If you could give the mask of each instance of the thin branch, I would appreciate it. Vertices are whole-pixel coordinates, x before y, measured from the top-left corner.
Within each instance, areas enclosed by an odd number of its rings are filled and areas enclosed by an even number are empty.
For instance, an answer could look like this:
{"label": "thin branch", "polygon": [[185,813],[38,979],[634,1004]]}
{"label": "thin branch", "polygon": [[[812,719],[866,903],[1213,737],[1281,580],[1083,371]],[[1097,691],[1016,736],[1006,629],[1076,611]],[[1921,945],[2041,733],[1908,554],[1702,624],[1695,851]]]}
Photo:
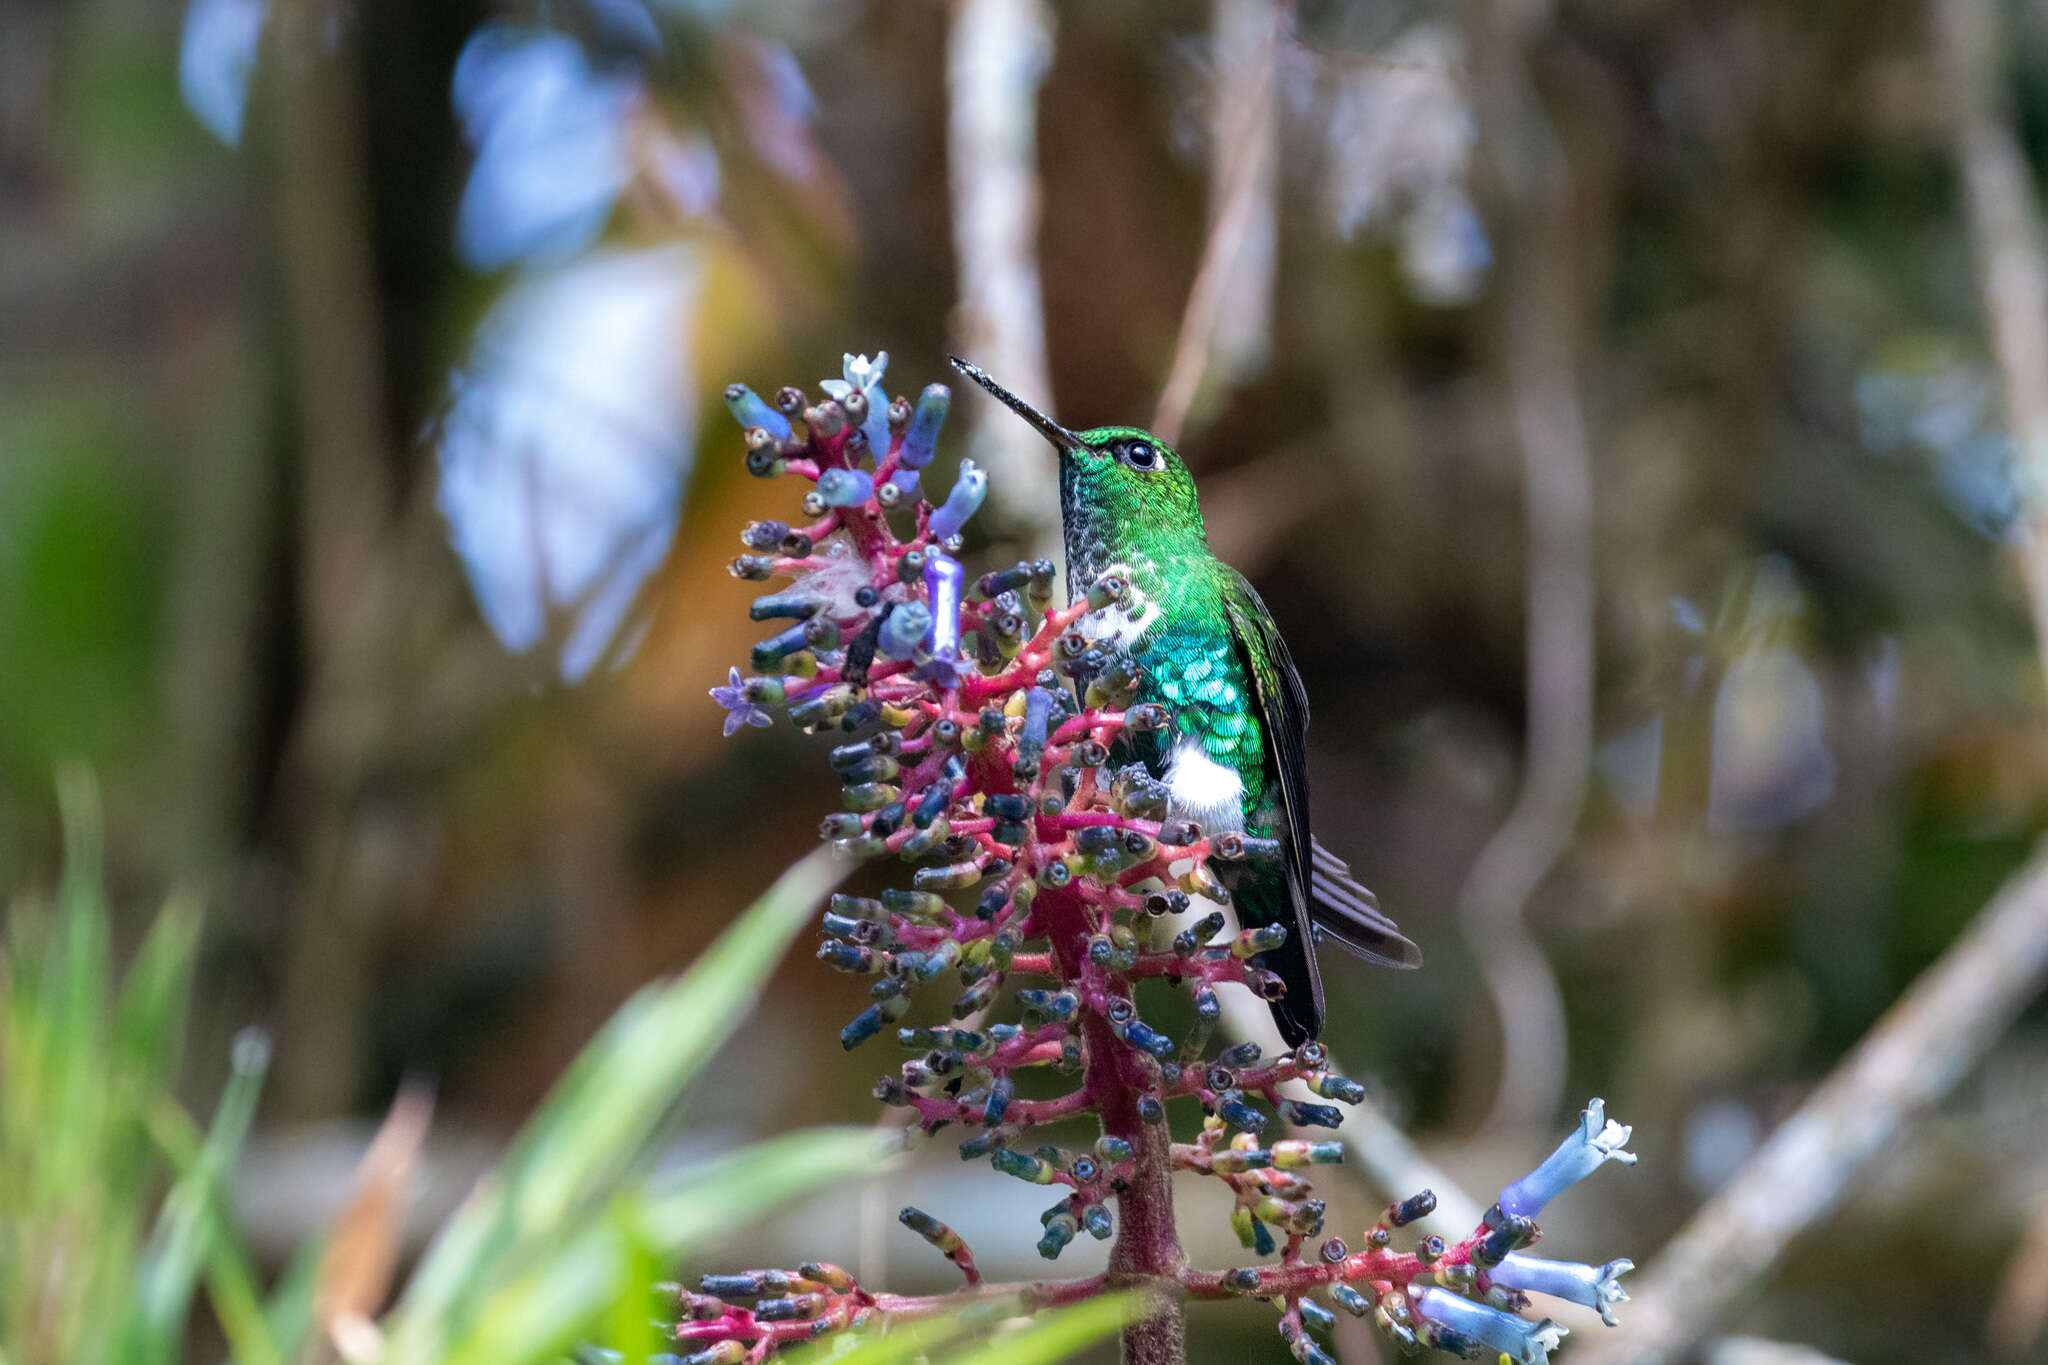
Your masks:
{"label": "thin branch", "polygon": [[[1227,136],[1219,129],[1217,208],[1181,321],[1173,362],[1150,427],[1170,446],[1177,443],[1216,348],[1227,295],[1250,287],[1237,272],[1253,239],[1253,226],[1263,218],[1270,238],[1277,134],[1274,103],[1281,17],[1271,6],[1260,6],[1265,12],[1264,35],[1255,55],[1224,68],[1226,78],[1223,105]],[[1230,11],[1219,7],[1219,25]],[[1270,267],[1263,287],[1270,290]]]}
{"label": "thin branch", "polygon": [[1522,784],[1514,809],[1477,857],[1457,901],[1461,925],[1486,979],[1501,1026],[1501,1077],[1487,1126],[1511,1131],[1547,1123],[1561,1095],[1567,1052],[1562,997],[1554,974],[1525,922],[1528,901],[1570,843],[1582,803],[1591,748],[1593,689],[1592,460],[1572,357],[1579,328],[1572,293],[1571,173],[1527,73],[1523,50],[1533,31],[1502,8],[1491,19],[1492,95],[1481,111],[1482,129],[1502,159],[1515,235],[1505,265],[1505,376],[1523,473],[1526,532],[1526,751]]}
{"label": "thin branch", "polygon": [[1975,265],[2013,442],[2017,452],[2026,508],[2020,554],[2031,601],[2038,647],[2048,667],[2048,265],[2044,265],[2031,177],[2012,125],[2000,55],[2002,48],[1996,8],[1989,0],[1935,0],[1932,16]]}
{"label": "thin branch", "polygon": [[[1369,1101],[1352,1105],[1338,1134],[1344,1145],[1349,1166],[1380,1196],[1389,1200],[1400,1200],[1428,1188],[1437,1195],[1436,1214],[1446,1226],[1462,1231],[1478,1224],[1484,1208],[1424,1154]],[[1271,1055],[1283,1055],[1286,1049],[1266,1005],[1246,992],[1221,992],[1224,1032],[1239,1040],[1256,1042]],[[1332,1069],[1344,1073],[1342,1059],[1332,1057]]]}
{"label": "thin branch", "polygon": [[1844,1365],[1841,1361],[1801,1345],[1745,1336],[1724,1338],[1712,1345],[1704,1354],[1705,1365]]}
{"label": "thin branch", "polygon": [[[1047,403],[1051,389],[1036,237],[1043,195],[1036,167],[1036,99],[1053,51],[1052,18],[1043,0],[961,0],[950,31],[947,56],[949,172],[959,287],[955,334],[961,351],[1030,402]],[[1044,529],[1056,500],[1055,468],[1042,439],[995,404],[973,404],[968,452],[990,475],[990,501],[1005,529],[1027,533]]]}
{"label": "thin branch", "polygon": [[1675,1237],[1633,1286],[1635,1299],[1618,1332],[1606,1336],[1578,1365],[1649,1365],[1677,1359],[1783,1257],[1793,1239],[1838,1206],[1871,1161],[1965,1076],[2048,980],[2048,846],[2033,856],[1934,965],[1928,968],[1797,1111]]}
{"label": "thin branch", "polygon": [[1211,50],[1220,92],[1212,110],[1210,221],[1219,220],[1238,185],[1229,176],[1233,133],[1241,119],[1240,108],[1256,110],[1253,136],[1268,145],[1263,153],[1247,149],[1256,164],[1253,212],[1243,231],[1212,340],[1212,362],[1223,382],[1236,383],[1255,377],[1266,366],[1272,350],[1278,256],[1279,118],[1277,66],[1281,41],[1289,39],[1291,6],[1283,0],[1213,0]]}

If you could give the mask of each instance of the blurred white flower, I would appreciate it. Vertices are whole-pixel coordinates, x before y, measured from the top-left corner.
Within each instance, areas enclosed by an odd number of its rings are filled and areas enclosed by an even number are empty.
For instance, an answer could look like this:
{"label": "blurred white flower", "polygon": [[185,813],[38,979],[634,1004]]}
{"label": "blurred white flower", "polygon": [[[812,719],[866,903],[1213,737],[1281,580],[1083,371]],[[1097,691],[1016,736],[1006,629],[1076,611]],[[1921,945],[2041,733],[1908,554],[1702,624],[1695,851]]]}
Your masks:
{"label": "blurred white flower", "polygon": [[1836,769],[1825,738],[1826,702],[1814,673],[1794,649],[1781,645],[1766,645],[1733,659],[1723,675],[1714,702],[1707,818],[1710,829],[1748,832],[1775,827],[1809,813],[1832,796]]}
{"label": "blurred white flower", "polygon": [[1638,821],[1647,822],[1656,815],[1662,772],[1661,767],[1664,719],[1661,713],[1617,735],[1599,747],[1593,763],[1621,807]]}
{"label": "blurred white flower", "polygon": [[2004,537],[2014,525],[2025,495],[2022,471],[2010,438],[2000,423],[1994,378],[1987,366],[1969,361],[1944,341],[1906,337],[1891,347],[1892,357],[1858,377],[1855,393],[1862,439],[1867,448],[1881,455],[1916,455],[1926,460],[1937,487],[1956,514],[1981,533],[1994,538]]}
{"label": "blurred white flower", "polygon": [[606,254],[525,279],[496,304],[480,326],[468,360],[451,378],[452,399],[439,434],[441,482],[437,498],[486,620],[508,648],[522,653],[558,636],[560,676],[571,683],[583,677],[627,626],[641,586],[662,562],[676,531],[684,482],[691,463],[696,412],[687,340],[701,273],[696,254],[685,246]]}
{"label": "blurred white flower", "polygon": [[1359,63],[1342,74],[1326,124],[1331,166],[1326,182],[1335,227],[1347,237],[1368,229],[1389,236],[1399,244],[1403,269],[1418,297],[1439,305],[1462,304],[1475,296],[1491,263],[1491,249],[1465,186],[1476,124],[1456,75],[1462,61],[1462,45],[1454,29],[1444,24],[1422,23],[1409,28],[1379,59]]}
{"label": "blurred white flower", "polygon": [[557,32],[489,24],[472,34],[458,59],[453,79],[453,99],[467,137],[478,153],[460,202],[457,230],[458,249],[468,264],[489,270],[521,259],[559,263],[587,247],[602,229],[632,170],[628,122],[643,93],[637,74],[596,72],[576,40]]}
{"label": "blurred white flower", "polygon": [[198,121],[228,147],[238,146],[244,122],[249,82],[257,62],[260,39],[266,16],[265,0],[191,0],[182,29],[178,72],[181,97]]}

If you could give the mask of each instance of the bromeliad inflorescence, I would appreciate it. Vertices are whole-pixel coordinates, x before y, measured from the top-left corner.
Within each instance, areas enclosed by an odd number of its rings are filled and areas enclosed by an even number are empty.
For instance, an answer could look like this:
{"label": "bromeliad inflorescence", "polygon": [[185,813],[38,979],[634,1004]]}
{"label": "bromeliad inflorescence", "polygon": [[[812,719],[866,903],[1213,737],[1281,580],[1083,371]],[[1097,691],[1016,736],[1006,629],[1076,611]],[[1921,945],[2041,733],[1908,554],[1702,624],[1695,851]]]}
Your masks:
{"label": "bromeliad inflorescence", "polygon": [[[1131,758],[1134,738],[1172,724],[1164,706],[1139,700],[1141,667],[1102,620],[1142,616],[1145,594],[1114,564],[1057,606],[1052,562],[1024,561],[970,578],[959,559],[962,532],[986,493],[986,476],[967,461],[943,497],[923,486],[951,394],[930,384],[914,402],[882,392],[887,355],[850,357],[822,401],[788,386],[767,401],[738,383],[725,392],[755,474],[807,479],[802,523],[753,522],[734,576],[782,585],[754,600],[751,616],[775,631],[752,649],[753,674],[712,689],[732,731],[781,710],[806,733],[830,733],[845,808],[824,817],[822,835],[856,858],[900,858],[908,878],[874,898],[835,895],[823,917],[822,961],[872,981],[872,1000],[839,1034],[848,1050],[888,1033],[911,1056],[876,1085],[881,1101],[911,1111],[916,1129],[961,1131],[960,1153],[1049,1192],[1036,1246],[1049,1259],[1082,1234],[1113,1241],[1108,1275],[1012,1288],[1033,1305],[1071,1301],[1129,1282],[1197,1298],[1258,1297],[1280,1306],[1280,1332],[1298,1361],[1323,1362],[1332,1306],[1372,1320],[1399,1347],[1544,1361],[1564,1329],[1519,1315],[1534,1292],[1611,1312],[1627,1260],[1593,1268],[1526,1256],[1543,1203],[1608,1159],[1635,1160],[1595,1099],[1578,1130],[1535,1173],[1509,1187],[1478,1229],[1454,1245],[1432,1236],[1396,1251],[1394,1234],[1435,1207],[1428,1191],[1391,1206],[1356,1252],[1325,1231],[1309,1168],[1342,1160],[1342,1144],[1283,1130],[1334,1130],[1363,1088],[1331,1072],[1325,1048],[1312,1040],[1271,1058],[1252,1042],[1212,1048],[1222,990],[1247,989],[1271,1000],[1285,988],[1261,957],[1285,944],[1289,928],[1275,922],[1228,933],[1217,865],[1277,858],[1277,841],[1175,818],[1161,783]],[[780,1346],[875,1321],[949,1311],[963,1296],[909,1298],[870,1290],[835,1265],[704,1276],[700,1292],[680,1291],[675,1339],[698,1365],[761,1359]],[[1217,1271],[1188,1268],[1173,1229],[1172,1173],[1217,1178],[1233,1192],[1232,1228],[1262,1264]],[[908,1208],[901,1219],[956,1264],[974,1296],[987,1292],[969,1248],[940,1220]],[[1065,1147],[1036,1141],[1048,1124],[1092,1117],[1093,1140]],[[1202,1114],[1191,1141],[1173,1142],[1166,1121],[1175,1100]],[[1022,1096],[1018,1077],[1032,1068],[1065,1080]],[[918,994],[944,1002],[944,1020],[910,1014]],[[1175,1031],[1159,1023],[1170,1012],[1193,1020]]]}

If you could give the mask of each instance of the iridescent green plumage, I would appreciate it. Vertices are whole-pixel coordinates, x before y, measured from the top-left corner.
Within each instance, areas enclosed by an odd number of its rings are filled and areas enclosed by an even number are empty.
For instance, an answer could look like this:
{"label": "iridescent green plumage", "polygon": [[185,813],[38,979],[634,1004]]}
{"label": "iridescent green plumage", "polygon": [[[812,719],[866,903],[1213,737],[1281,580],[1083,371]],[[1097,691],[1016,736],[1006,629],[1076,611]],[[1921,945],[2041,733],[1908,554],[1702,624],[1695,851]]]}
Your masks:
{"label": "iridescent green plumage", "polygon": [[1309,829],[1305,751],[1307,699],[1281,636],[1251,584],[1210,553],[1192,476],[1174,451],[1142,429],[1112,426],[1071,433],[1017,399],[957,357],[954,363],[1046,435],[1058,449],[1070,596],[1080,594],[1114,566],[1127,571],[1146,602],[1136,619],[1109,608],[1097,632],[1114,630],[1143,668],[1141,699],[1162,703],[1174,713],[1175,727],[1139,755],[1172,792],[1175,814],[1198,820],[1212,833],[1231,828],[1281,840],[1283,856],[1278,865],[1236,867],[1225,876],[1242,923],[1284,922],[1291,930],[1287,943],[1264,956],[1288,989],[1271,1007],[1290,1044],[1317,1036],[1324,1012],[1313,946],[1327,937],[1379,962],[1412,967],[1420,958],[1341,861],[1316,844]]}

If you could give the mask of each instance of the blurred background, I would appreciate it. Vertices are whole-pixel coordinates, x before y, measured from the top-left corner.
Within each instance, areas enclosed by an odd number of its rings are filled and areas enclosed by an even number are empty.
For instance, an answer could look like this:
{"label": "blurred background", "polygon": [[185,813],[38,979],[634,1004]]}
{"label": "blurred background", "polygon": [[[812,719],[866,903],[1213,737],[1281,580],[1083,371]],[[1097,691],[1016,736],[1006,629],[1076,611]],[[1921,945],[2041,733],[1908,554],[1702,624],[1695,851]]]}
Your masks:
{"label": "blurred background", "polygon": [[[2025,565],[2028,475],[1980,286],[1987,220],[1966,197],[1970,107],[2031,174],[2048,166],[2048,6],[1843,0],[1160,3],[363,0],[15,0],[0,10],[0,889],[52,885],[61,849],[52,771],[82,759],[102,785],[111,886],[132,934],[173,889],[205,905],[203,980],[184,1084],[211,1096],[238,1026],[267,1024],[278,1053],[237,1202],[255,1245],[278,1255],[339,1206],[369,1130],[409,1074],[438,1089],[422,1220],[447,1207],[607,1014],[642,981],[680,966],[814,837],[834,794],[819,746],[784,728],[722,737],[711,688],[759,634],[726,567],[745,519],[794,515],[792,488],[749,479],[719,391],[837,378],[843,352],[888,352],[888,391],[915,394],[958,348],[1071,425],[1159,422],[1199,474],[1214,545],[1258,584],[1293,647],[1312,699],[1315,820],[1427,955],[1415,975],[1331,963],[1329,1042],[1387,1114],[1474,1192],[1525,1169],[1591,1094],[1634,1126],[1642,1165],[1560,1208],[1545,1249],[1648,1260],[2022,865],[2048,813],[2048,735]],[[1722,1326],[1869,1363],[2042,1358],[2048,1171],[2048,1016],[2036,1005]],[[689,1116],[706,1150],[807,1122],[870,1119],[881,1050],[844,1058],[833,1037],[865,991],[797,953]],[[960,1226],[993,1276],[1029,1274],[1035,1200],[940,1147],[890,1186],[764,1228],[748,1264],[819,1253],[937,1287],[942,1267],[887,1216],[907,1196]],[[1051,544],[1051,451],[960,393],[941,462],[974,451],[999,481],[968,562],[991,568]],[[1199,1359],[1275,1359],[1269,1321],[1237,1310],[1202,1318]],[[1334,1224],[1354,1237],[1389,1192],[1333,1181]],[[1182,1221],[1204,1260],[1232,1257],[1221,1213],[1193,1200]],[[1942,26],[1944,9],[1979,23],[1982,50]]]}

